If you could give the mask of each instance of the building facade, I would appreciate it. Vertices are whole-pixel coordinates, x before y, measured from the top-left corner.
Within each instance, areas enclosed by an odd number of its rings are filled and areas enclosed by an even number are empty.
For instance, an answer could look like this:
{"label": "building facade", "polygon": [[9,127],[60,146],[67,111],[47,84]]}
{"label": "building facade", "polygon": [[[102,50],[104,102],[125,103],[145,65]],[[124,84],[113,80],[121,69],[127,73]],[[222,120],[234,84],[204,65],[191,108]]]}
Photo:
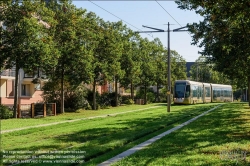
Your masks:
{"label": "building facade", "polygon": [[[20,69],[19,72],[18,92],[18,103],[21,104],[29,104],[34,103],[43,102],[41,87],[42,83],[36,84],[31,83],[36,76],[37,75],[31,75],[24,72],[24,70]],[[10,106],[10,107],[14,105],[14,96],[15,92],[14,88],[15,82],[15,68],[11,68],[13,69],[4,70],[0,72],[0,104]]]}

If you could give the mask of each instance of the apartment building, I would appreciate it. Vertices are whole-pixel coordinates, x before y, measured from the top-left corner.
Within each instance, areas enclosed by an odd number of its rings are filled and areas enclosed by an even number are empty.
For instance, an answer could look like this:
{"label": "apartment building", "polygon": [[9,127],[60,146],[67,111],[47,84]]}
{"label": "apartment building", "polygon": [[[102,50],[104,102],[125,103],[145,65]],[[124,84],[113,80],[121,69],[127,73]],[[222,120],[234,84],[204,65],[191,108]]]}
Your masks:
{"label": "apartment building", "polygon": [[[19,72],[18,94],[18,103],[21,104],[28,104],[40,102],[43,102],[41,86],[44,83],[33,84],[32,81],[37,75],[39,73],[35,72],[30,74],[25,73],[23,69],[20,69]],[[0,104],[9,106],[13,106],[14,104],[14,98],[15,90],[14,92],[15,78],[15,68],[11,68],[13,69],[4,70],[0,72]]]}

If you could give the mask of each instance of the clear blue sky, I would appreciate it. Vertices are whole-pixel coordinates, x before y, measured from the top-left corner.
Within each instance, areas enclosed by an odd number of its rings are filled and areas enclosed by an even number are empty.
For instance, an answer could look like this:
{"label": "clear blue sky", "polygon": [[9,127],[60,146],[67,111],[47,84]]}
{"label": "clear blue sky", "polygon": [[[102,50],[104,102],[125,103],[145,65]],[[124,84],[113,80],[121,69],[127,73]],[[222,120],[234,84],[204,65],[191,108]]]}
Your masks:
{"label": "clear blue sky", "polygon": [[[81,1],[73,0],[73,4],[80,8],[80,7],[86,9],[93,12],[98,16],[106,21],[116,22],[121,20],[131,29],[135,31],[147,31],[152,29],[144,28],[141,26],[144,25],[156,28],[167,30],[167,23],[170,22],[170,30],[182,27],[189,23],[198,22],[204,19],[198,15],[193,11],[185,11],[177,8],[177,4],[173,1],[122,1]],[[192,40],[191,35],[187,32],[170,32],[170,46],[171,50],[177,51],[187,62],[191,62],[196,60],[199,56],[198,51],[202,50],[196,46],[191,45]],[[139,34],[144,38],[152,39],[158,37],[167,49],[167,32],[163,32],[165,33]]]}

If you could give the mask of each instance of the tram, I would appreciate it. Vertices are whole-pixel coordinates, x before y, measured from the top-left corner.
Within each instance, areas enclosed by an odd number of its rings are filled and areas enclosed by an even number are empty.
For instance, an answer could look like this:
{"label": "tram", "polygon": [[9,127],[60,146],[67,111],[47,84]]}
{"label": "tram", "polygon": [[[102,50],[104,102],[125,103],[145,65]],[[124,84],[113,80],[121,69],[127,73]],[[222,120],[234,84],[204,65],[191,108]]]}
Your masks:
{"label": "tram", "polygon": [[232,87],[231,85],[215,84],[199,82],[192,81],[186,80],[177,80],[176,82],[175,80],[174,91],[174,103],[177,104],[195,104],[200,103],[221,102],[232,102],[233,100],[233,96]]}

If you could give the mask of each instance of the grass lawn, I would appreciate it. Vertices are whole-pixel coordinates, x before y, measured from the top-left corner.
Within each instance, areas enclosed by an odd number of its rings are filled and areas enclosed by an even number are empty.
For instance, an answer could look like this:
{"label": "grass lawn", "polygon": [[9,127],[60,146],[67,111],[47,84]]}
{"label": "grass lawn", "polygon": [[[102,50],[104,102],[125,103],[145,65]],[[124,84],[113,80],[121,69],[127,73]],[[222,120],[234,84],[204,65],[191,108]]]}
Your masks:
{"label": "grass lawn", "polygon": [[[27,151],[35,152],[39,154],[32,154],[33,158],[35,156],[48,155],[47,151],[75,151],[79,151],[86,152],[80,161],[85,160],[85,165],[96,165],[152,137],[161,133],[206,111],[218,104],[205,104],[185,106],[171,106],[171,113],[167,113],[166,105],[162,104],[158,107],[124,114],[102,118],[91,119],[82,121],[77,121],[70,123],[64,123],[56,125],[22,130],[9,133],[5,133],[1,135],[1,148],[6,151],[14,152],[15,151],[19,153],[22,152],[28,153]],[[100,114],[106,114],[127,110],[131,110],[131,108],[125,108],[121,110],[119,106],[117,109],[101,111]],[[41,119],[26,119],[27,123],[23,121],[23,126],[29,124],[29,120],[34,124],[39,124],[33,121]],[[39,161],[56,161],[45,156],[44,158],[40,158]],[[37,163],[33,164],[27,163],[23,165],[40,165]],[[100,111],[89,111],[89,116],[94,112],[98,112]],[[57,117],[59,121],[67,117],[59,118]],[[19,154],[16,156],[26,157],[26,156]],[[42,119],[45,123],[47,118],[43,118]],[[70,113],[68,117],[74,118]],[[53,165],[61,165],[61,163],[57,164],[53,163]],[[155,105],[150,105],[147,107],[151,107]],[[31,161],[38,161],[35,159]],[[6,125],[8,120],[6,120]],[[44,165],[45,163],[40,164]]]}
{"label": "grass lawn", "polygon": [[182,165],[186,166],[201,165],[221,165],[225,166],[232,165],[250,165],[250,110],[247,104],[239,103],[232,103],[230,104],[226,104],[193,122],[179,130],[176,131],[164,137],[160,140],[124,159],[114,164],[114,166],[135,165],[150,165],[154,166],[165,165],[178,166]]}
{"label": "grass lawn", "polygon": [[6,119],[1,120],[1,130],[6,130],[18,128],[27,127],[35,125],[38,125],[51,123],[65,121],[77,119],[90,117],[104,115],[121,112],[124,112],[132,110],[137,110],[147,108],[149,107],[160,106],[160,104],[150,104],[146,105],[129,105],[117,107],[109,108],[110,109],[95,110],[97,111],[89,110],[82,110],[76,113],[69,113],[59,114],[56,116],[48,116],[45,118],[38,118],[36,119],[32,118],[24,119],[26,118],[10,119]]}

